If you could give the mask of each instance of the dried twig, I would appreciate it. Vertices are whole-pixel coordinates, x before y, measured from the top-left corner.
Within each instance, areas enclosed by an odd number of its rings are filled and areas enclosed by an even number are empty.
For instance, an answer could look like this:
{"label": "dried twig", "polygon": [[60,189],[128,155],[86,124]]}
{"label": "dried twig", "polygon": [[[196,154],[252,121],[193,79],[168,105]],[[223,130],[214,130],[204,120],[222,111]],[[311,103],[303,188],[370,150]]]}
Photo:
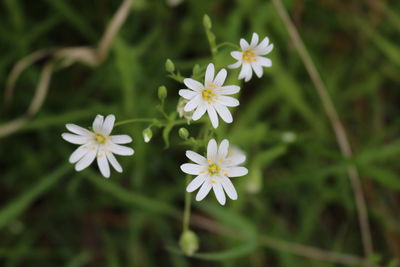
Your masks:
{"label": "dried twig", "polygon": [[[298,32],[292,22],[286,10],[282,4],[281,0],[272,0],[280,16],[288,31],[294,45],[308,72],[311,79],[320,98],[326,113],[329,119],[333,129],[342,154],[347,159],[352,159],[352,152],[345,129],[331,100],[326,87],[319,74]],[[358,171],[356,167],[353,163],[349,163],[347,170],[352,186],[357,208],[359,224],[361,231],[362,241],[364,249],[364,253],[368,256],[373,253],[373,247],[368,218],[366,205],[363,193]]]}

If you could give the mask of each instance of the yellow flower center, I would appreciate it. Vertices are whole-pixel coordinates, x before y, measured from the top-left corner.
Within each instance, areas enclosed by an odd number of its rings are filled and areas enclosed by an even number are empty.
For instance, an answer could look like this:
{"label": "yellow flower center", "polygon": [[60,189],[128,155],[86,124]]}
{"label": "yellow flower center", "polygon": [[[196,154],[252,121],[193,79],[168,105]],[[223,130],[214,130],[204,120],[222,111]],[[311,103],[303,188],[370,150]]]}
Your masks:
{"label": "yellow flower center", "polygon": [[219,173],[221,169],[218,165],[214,163],[214,164],[209,165],[208,167],[208,171],[211,176],[215,175],[219,176]]}
{"label": "yellow flower center", "polygon": [[214,92],[213,88],[215,88],[215,85],[211,83],[210,83],[208,88],[204,89],[202,92],[202,96],[203,100],[208,101],[209,103],[213,100],[216,95]]}
{"label": "yellow flower center", "polygon": [[247,61],[245,62],[250,63],[252,61],[256,61],[256,54],[250,49],[248,50],[243,51],[243,53],[242,60]]}
{"label": "yellow flower center", "polygon": [[95,138],[96,142],[98,142],[100,144],[106,144],[107,140],[106,137],[105,137],[102,135],[96,132],[95,133]]}

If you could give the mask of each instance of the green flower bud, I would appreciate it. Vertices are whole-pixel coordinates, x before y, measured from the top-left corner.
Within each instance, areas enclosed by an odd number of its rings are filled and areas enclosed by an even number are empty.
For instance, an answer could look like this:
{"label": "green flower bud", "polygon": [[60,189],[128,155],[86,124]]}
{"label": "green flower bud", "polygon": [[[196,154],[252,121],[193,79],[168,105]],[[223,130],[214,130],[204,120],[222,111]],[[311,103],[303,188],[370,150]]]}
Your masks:
{"label": "green flower bud", "polygon": [[165,63],[165,68],[167,72],[174,72],[175,68],[174,63],[171,61],[173,60],[167,59]]}
{"label": "green flower bud", "polygon": [[143,137],[145,142],[148,143],[151,139],[153,134],[151,130],[151,128],[145,128],[147,129],[143,130]]}
{"label": "green flower bud", "polygon": [[183,128],[180,128],[178,132],[180,137],[185,140],[187,140],[189,136],[189,132],[186,128],[182,127]]}
{"label": "green flower bud", "polygon": [[245,187],[247,192],[251,194],[256,194],[260,192],[262,188],[262,172],[260,168],[252,168],[250,172],[249,171],[250,174],[246,181]]}
{"label": "green flower bud", "polygon": [[164,86],[160,86],[158,89],[158,97],[162,102],[167,96],[167,88]]}
{"label": "green flower bud", "polygon": [[212,23],[210,18],[206,13],[203,17],[203,23],[204,27],[208,30],[212,28]]}
{"label": "green flower bud", "polygon": [[195,233],[189,230],[187,230],[183,232],[180,238],[179,243],[180,247],[184,254],[188,256],[192,256],[198,249],[199,248],[199,244],[197,236]]}
{"label": "green flower bud", "polygon": [[200,66],[201,65],[197,64],[193,67],[192,75],[193,77],[197,76],[200,72]]}

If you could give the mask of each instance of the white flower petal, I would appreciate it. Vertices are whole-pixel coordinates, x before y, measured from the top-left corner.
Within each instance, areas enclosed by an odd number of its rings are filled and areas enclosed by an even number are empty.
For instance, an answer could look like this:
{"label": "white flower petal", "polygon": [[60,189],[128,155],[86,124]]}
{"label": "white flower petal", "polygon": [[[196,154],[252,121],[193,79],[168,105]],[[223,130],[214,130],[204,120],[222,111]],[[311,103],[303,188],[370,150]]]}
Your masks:
{"label": "white flower petal", "polygon": [[207,181],[205,181],[202,186],[198,192],[196,196],[196,200],[199,201],[200,201],[205,198],[205,197],[209,192],[211,190],[212,186],[211,182]]}
{"label": "white flower petal", "polygon": [[265,55],[269,53],[273,50],[273,44],[271,44],[265,47],[262,47],[262,48],[258,46],[258,47],[254,49],[254,52],[258,55]]}
{"label": "white flower petal", "polygon": [[217,87],[218,87],[222,86],[225,81],[225,80],[227,76],[227,71],[225,69],[221,69],[216,76],[213,82]]}
{"label": "white flower petal", "polygon": [[248,169],[244,167],[229,167],[231,168],[227,168],[226,171],[229,177],[238,177],[246,175],[248,173]]}
{"label": "white flower petal", "polygon": [[227,156],[229,147],[229,141],[226,139],[224,139],[220,144],[218,150],[218,158],[226,159],[224,158]]}
{"label": "white flower petal", "polygon": [[94,131],[99,132],[103,129],[102,128],[104,117],[102,115],[98,115],[94,118],[96,119],[93,121],[92,127]]}
{"label": "white flower petal", "polygon": [[76,134],[84,136],[91,136],[92,134],[92,132],[87,129],[84,128],[74,124],[66,124],[66,128],[70,131]]}
{"label": "white flower petal", "polygon": [[193,114],[192,115],[192,119],[195,121],[199,119],[203,116],[206,111],[206,107],[205,104],[201,103],[197,106],[197,107]]}
{"label": "white flower petal", "polygon": [[183,164],[180,167],[182,171],[188,174],[195,175],[199,175],[202,170],[204,170],[204,167],[197,164],[187,163]]}
{"label": "white flower petal", "polygon": [[259,39],[259,37],[257,33],[253,33],[250,45],[251,48],[255,48],[258,43]]}
{"label": "white flower petal", "polygon": [[222,186],[220,182],[217,182],[212,185],[213,189],[213,190],[218,201],[221,205],[224,205],[226,201],[225,193],[224,192]]}
{"label": "white flower petal", "polygon": [[233,118],[228,108],[225,106],[218,103],[215,103],[214,106],[215,109],[221,118],[227,123],[232,123],[233,119]]}
{"label": "white flower petal", "polygon": [[221,183],[224,189],[224,190],[230,199],[235,200],[238,198],[237,192],[230,179],[228,178],[223,178]]}
{"label": "white flower petal", "polygon": [[256,59],[257,61],[255,62],[257,62],[262,66],[267,67],[271,67],[272,65],[272,63],[271,59],[263,57],[257,56]]}
{"label": "white flower petal", "polygon": [[102,133],[107,136],[110,134],[113,128],[115,120],[115,117],[112,113],[105,118],[102,128]]}
{"label": "white flower petal", "polygon": [[238,79],[240,80],[242,79],[246,79],[246,81],[250,80],[252,75],[252,71],[251,67],[249,63],[243,63],[242,66],[241,71],[240,71]]}
{"label": "white flower petal", "polygon": [[211,83],[212,83],[214,79],[214,75],[215,71],[214,64],[212,63],[210,63],[207,67],[205,75],[205,84],[206,86]]}
{"label": "white flower petal", "polygon": [[106,155],[104,151],[100,151],[97,155],[97,163],[101,173],[105,178],[109,178],[110,176],[110,170],[108,161]]}
{"label": "white flower petal", "polygon": [[262,66],[257,62],[252,62],[251,66],[258,78],[261,78],[263,74]]}
{"label": "white flower petal", "polygon": [[75,163],[81,159],[89,150],[87,146],[88,145],[82,145],[79,147],[70,155],[69,160],[70,163]]}
{"label": "white flower petal", "polygon": [[130,136],[126,135],[112,135],[114,136],[110,136],[110,139],[113,143],[118,144],[126,144],[132,142],[132,138]]}
{"label": "white flower petal", "polygon": [[239,92],[240,91],[240,87],[235,85],[229,85],[227,86],[222,86],[219,91],[218,89],[219,94],[226,95],[235,94]]}
{"label": "white flower petal", "polygon": [[179,91],[179,95],[186,99],[190,100],[191,99],[197,95],[199,93],[196,91],[186,89],[182,89],[180,90]]}
{"label": "white flower petal", "polygon": [[96,157],[97,153],[97,149],[93,150],[91,150],[87,153],[79,160],[75,166],[75,170],[78,171],[80,171],[86,168],[93,162]]}
{"label": "white flower petal", "polygon": [[184,110],[185,112],[189,112],[194,110],[201,102],[202,97],[201,94],[198,94],[185,105]]}
{"label": "white flower petal", "polygon": [[217,102],[221,104],[222,105],[230,107],[235,107],[239,105],[240,104],[238,100],[234,98],[229,96],[225,96],[221,95],[218,99]]}
{"label": "white flower petal", "polygon": [[218,117],[216,111],[214,107],[209,105],[208,107],[207,105],[207,112],[208,114],[213,127],[216,128],[218,127],[219,123]]}
{"label": "white flower petal", "polygon": [[224,165],[227,166],[233,166],[241,164],[245,162],[246,158],[247,157],[243,154],[237,154],[239,155],[230,156],[232,157],[227,157],[225,161],[224,160]]}
{"label": "white flower petal", "polygon": [[191,181],[188,185],[186,189],[187,192],[192,192],[199,188],[204,182],[206,180],[207,176],[208,175],[199,175]]}
{"label": "white flower petal", "polygon": [[88,141],[89,143],[90,138],[86,136],[77,135],[68,133],[63,133],[62,136],[63,139],[71,143],[76,144],[81,144],[79,145],[86,144]]}
{"label": "white flower petal", "polygon": [[217,157],[218,147],[217,148],[217,143],[215,139],[211,139],[208,143],[207,148],[207,159],[213,161],[215,161]]}
{"label": "white flower petal", "polygon": [[232,69],[239,68],[242,64],[242,62],[240,61],[236,61],[238,62],[228,65],[228,68]]}
{"label": "white flower petal", "polygon": [[237,60],[241,60],[243,56],[243,52],[239,51],[233,51],[230,53],[233,58]]}
{"label": "white flower petal", "polygon": [[257,46],[255,51],[257,51],[259,49],[264,49],[268,46],[269,42],[269,38],[267,37],[265,37]]}
{"label": "white flower petal", "polygon": [[248,50],[249,46],[248,42],[244,39],[242,39],[244,38],[240,39],[240,44],[241,48],[243,51]]}
{"label": "white flower petal", "polygon": [[122,155],[127,156],[135,154],[133,149],[129,147],[123,146],[109,142],[108,147],[109,150],[113,153],[118,155]]}
{"label": "white flower petal", "polygon": [[117,160],[116,159],[114,155],[110,152],[106,152],[106,155],[108,160],[113,167],[116,171],[121,173],[123,170],[121,166]]}
{"label": "white flower petal", "polygon": [[188,150],[187,152],[186,150],[186,155],[189,159],[198,164],[203,165],[207,165],[207,159],[201,155],[193,151]]}
{"label": "white flower petal", "polygon": [[185,80],[183,81],[186,86],[190,89],[194,90],[195,91],[200,91],[204,90],[204,85],[199,82],[195,80],[190,78],[185,78],[187,79],[183,79]]}

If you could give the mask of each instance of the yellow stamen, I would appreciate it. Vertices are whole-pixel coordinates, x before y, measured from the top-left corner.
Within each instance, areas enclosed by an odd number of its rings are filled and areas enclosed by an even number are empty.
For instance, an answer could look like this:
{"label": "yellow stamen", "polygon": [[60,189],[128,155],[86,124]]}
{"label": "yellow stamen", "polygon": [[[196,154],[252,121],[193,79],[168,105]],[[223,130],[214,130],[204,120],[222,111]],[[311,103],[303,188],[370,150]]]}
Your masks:
{"label": "yellow stamen", "polygon": [[247,61],[245,62],[250,63],[252,61],[256,61],[256,54],[250,49],[248,50],[243,51],[243,53],[242,60]]}
{"label": "yellow stamen", "polygon": [[96,132],[95,133],[95,141],[98,143],[102,144],[106,144],[107,142],[106,136],[105,138],[103,135],[102,135]]}
{"label": "yellow stamen", "polygon": [[214,184],[217,182],[215,180],[211,180],[211,183]]}
{"label": "yellow stamen", "polygon": [[208,167],[208,171],[211,176],[215,175],[220,176],[219,174],[218,174],[221,169],[218,165],[214,163],[214,164],[209,165]]}

